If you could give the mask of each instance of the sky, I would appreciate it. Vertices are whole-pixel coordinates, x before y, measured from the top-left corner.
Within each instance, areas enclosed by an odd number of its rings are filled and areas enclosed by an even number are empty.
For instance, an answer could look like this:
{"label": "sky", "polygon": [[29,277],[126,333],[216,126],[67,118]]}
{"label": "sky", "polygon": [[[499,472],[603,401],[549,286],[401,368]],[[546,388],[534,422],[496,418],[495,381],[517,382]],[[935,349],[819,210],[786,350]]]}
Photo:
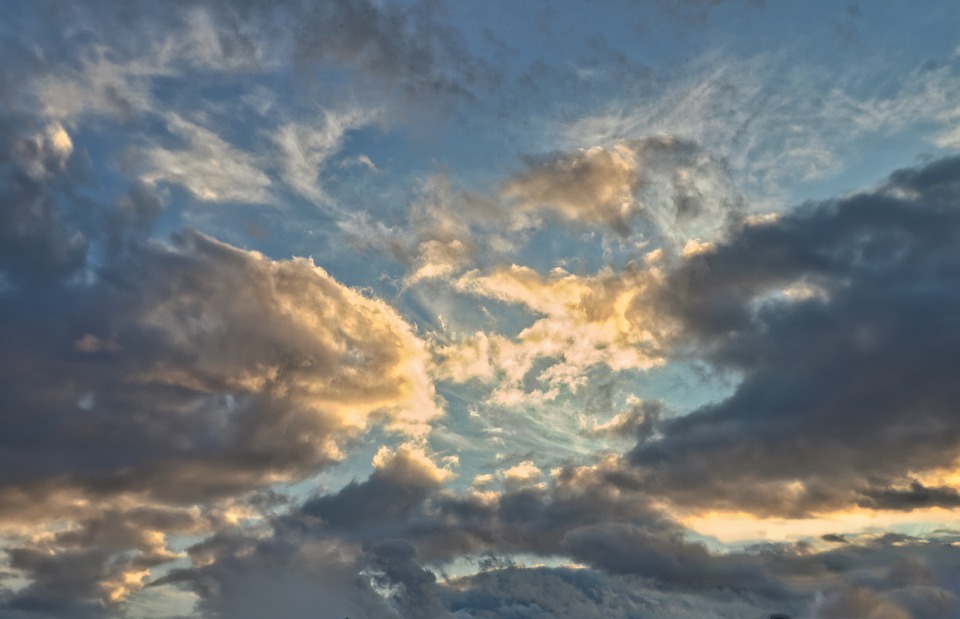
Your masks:
{"label": "sky", "polygon": [[449,0],[179,0],[167,2],[11,0],[0,3],[0,618],[5,619],[549,619],[769,619],[944,619],[960,616],[960,18],[955,0],[922,3],[748,0],[453,1]]}

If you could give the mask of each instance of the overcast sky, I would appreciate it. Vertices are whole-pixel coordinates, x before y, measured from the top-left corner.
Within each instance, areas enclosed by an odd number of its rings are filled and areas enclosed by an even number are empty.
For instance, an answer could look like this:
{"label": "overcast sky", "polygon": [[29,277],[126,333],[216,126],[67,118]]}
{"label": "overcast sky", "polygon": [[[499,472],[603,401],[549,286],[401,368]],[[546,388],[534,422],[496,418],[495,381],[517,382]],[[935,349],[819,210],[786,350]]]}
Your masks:
{"label": "overcast sky", "polygon": [[5,1],[0,9],[0,619],[548,619],[765,619],[776,612],[803,619],[943,619],[960,616],[960,5],[953,0],[922,3],[748,0],[445,1],[315,0]]}

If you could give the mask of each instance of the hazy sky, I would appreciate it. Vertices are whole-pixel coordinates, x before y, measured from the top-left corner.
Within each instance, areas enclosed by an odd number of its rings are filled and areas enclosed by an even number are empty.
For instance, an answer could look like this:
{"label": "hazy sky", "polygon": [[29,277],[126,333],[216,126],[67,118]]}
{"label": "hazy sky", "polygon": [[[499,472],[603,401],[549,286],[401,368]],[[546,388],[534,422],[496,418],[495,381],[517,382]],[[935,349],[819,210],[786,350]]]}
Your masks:
{"label": "hazy sky", "polygon": [[747,0],[444,1],[7,1],[0,10],[0,619],[263,619],[752,619],[783,612],[796,619],[936,619],[960,616],[960,146],[960,4],[952,0],[919,3]]}

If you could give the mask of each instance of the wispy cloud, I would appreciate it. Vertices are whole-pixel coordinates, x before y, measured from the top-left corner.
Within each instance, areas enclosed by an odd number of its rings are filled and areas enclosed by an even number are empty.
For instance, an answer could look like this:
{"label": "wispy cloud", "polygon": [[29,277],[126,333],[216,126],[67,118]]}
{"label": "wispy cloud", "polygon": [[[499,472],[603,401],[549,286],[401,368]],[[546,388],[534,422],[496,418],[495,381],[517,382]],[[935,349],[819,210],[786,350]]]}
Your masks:
{"label": "wispy cloud", "polygon": [[172,149],[157,145],[147,148],[143,153],[148,169],[141,178],[147,183],[167,182],[181,185],[202,201],[213,202],[239,202],[268,203],[273,201],[270,194],[271,181],[258,165],[253,156],[230,145],[215,133],[174,113],[167,118],[168,128],[187,143],[183,149]]}

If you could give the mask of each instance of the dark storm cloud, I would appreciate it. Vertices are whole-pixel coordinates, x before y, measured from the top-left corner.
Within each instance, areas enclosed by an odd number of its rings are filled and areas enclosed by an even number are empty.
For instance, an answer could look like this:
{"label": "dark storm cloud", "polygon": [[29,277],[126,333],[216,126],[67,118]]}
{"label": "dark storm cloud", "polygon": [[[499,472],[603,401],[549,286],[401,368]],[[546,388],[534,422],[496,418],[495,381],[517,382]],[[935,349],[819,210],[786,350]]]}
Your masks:
{"label": "dark storm cloud", "polygon": [[239,619],[259,619],[270,615],[292,619],[314,619],[320,612],[335,617],[352,617],[362,619],[396,619],[400,617],[373,588],[369,578],[360,573],[367,566],[362,550],[333,542],[305,538],[292,530],[283,534],[260,540],[244,535],[223,542],[217,550],[216,560],[202,567],[190,570],[175,570],[153,586],[174,585],[186,586],[197,592],[201,599],[197,609],[204,617]]}
{"label": "dark storm cloud", "polygon": [[373,580],[382,586],[393,588],[390,598],[394,606],[405,619],[439,619],[449,614],[437,597],[437,579],[434,573],[424,568],[416,562],[416,549],[412,544],[404,540],[394,539],[384,539],[371,544],[367,550],[367,566],[374,571]]}
{"label": "dark storm cloud", "polygon": [[402,531],[412,513],[442,487],[442,481],[431,468],[409,454],[401,451],[384,465],[379,467],[363,482],[353,481],[334,494],[311,499],[302,505],[301,510],[303,514],[320,520],[323,526],[357,539],[375,539],[390,535],[392,527]]}
{"label": "dark storm cloud", "polygon": [[[660,301],[662,310],[680,318],[693,351],[744,377],[732,397],[658,425],[659,438],[639,443],[629,456],[646,490],[669,495],[684,503],[785,514],[846,505],[856,501],[855,490],[906,482],[907,473],[948,465],[960,450],[960,428],[956,414],[960,391],[954,372],[960,363],[960,211],[960,158],[947,158],[919,168],[897,172],[882,188],[839,200],[805,205],[771,222],[743,225],[724,245],[689,258],[667,277]],[[800,490],[783,485],[795,481],[804,484]]]}

